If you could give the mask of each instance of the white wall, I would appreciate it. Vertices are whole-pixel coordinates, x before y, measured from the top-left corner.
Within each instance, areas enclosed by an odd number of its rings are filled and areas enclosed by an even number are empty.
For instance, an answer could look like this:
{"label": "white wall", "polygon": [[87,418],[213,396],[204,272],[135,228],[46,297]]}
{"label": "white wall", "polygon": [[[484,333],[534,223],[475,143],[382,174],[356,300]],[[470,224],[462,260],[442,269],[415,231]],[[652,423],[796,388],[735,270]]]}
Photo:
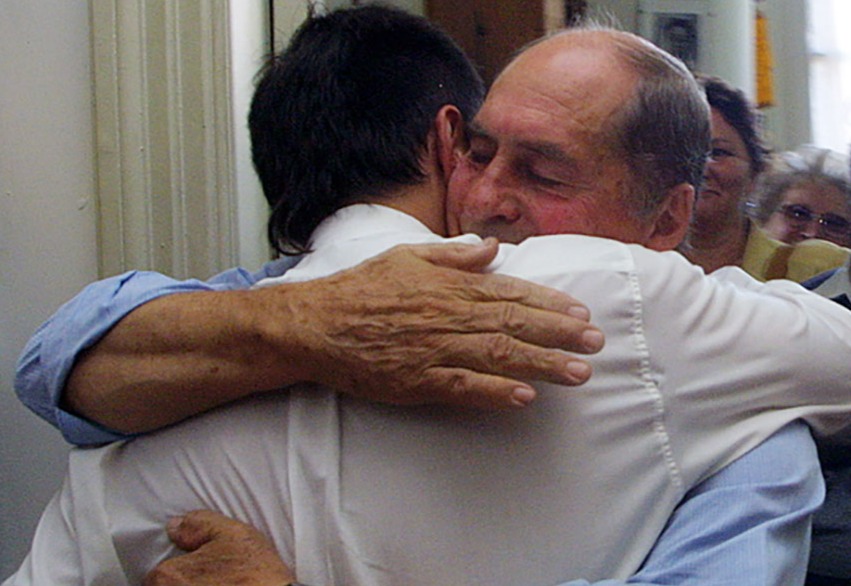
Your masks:
{"label": "white wall", "polygon": [[[766,109],[767,138],[770,144],[781,150],[794,147],[811,140],[806,51],[806,3],[801,0],[773,0],[761,3],[761,8],[769,18],[769,31],[774,53],[777,106]],[[752,95],[754,85],[752,31],[753,23],[748,20],[755,3],[751,0],[702,0],[712,13],[713,24],[707,36],[712,55],[711,63],[704,72],[718,75]],[[638,31],[637,13],[640,0],[589,0],[591,15],[612,17],[625,30]]]}
{"label": "white wall", "polygon": [[809,84],[806,34],[807,18],[807,3],[800,0],[774,0],[770,2],[763,2],[761,6],[768,18],[770,36],[772,41],[775,65],[774,69],[776,106],[766,109],[766,126],[768,143],[779,150],[790,149],[811,141],[812,137],[809,103]]}
{"label": "white wall", "polygon": [[254,91],[254,78],[263,63],[268,48],[269,14],[268,5],[264,2],[247,2],[238,0],[230,4],[231,32],[232,108],[235,172],[238,218],[238,265],[252,269],[260,268],[269,258],[269,247],[267,243],[265,225],[269,213],[261,187],[253,168],[250,152],[250,139],[247,123],[247,116]]}
{"label": "white wall", "polygon": [[[754,70],[752,0],[698,0],[690,3],[692,7],[706,12],[701,27],[701,50],[708,49],[700,58],[700,68],[702,72],[719,76],[752,94]],[[639,8],[643,6],[641,0],[590,0],[589,5],[591,14],[600,18],[605,22],[607,17],[614,19],[614,24],[635,32],[640,32]],[[658,0],[649,4],[655,6],[658,11],[667,10],[676,11],[675,3]]]}
{"label": "white wall", "polygon": [[15,398],[12,387],[15,360],[28,337],[51,312],[86,283],[97,278],[96,259],[90,74],[89,17],[86,3],[51,0],[30,1],[0,0],[0,119],[0,303],[0,520],[0,576],[7,576],[20,563],[40,513],[64,473],[66,448],[58,433],[24,409]]}

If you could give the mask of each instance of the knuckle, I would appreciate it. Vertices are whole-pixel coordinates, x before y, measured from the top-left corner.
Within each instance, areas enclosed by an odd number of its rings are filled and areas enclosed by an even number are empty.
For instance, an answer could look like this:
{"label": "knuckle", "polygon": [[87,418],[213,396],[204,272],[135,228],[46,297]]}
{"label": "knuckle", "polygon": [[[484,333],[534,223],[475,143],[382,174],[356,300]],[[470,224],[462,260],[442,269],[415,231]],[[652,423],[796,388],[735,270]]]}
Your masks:
{"label": "knuckle", "polygon": [[450,404],[469,408],[482,409],[504,408],[510,401],[510,390],[502,388],[489,380],[494,377],[482,375],[474,371],[464,370],[456,370],[451,376],[451,393],[447,399]]}
{"label": "knuckle", "polygon": [[446,387],[451,398],[455,400],[463,399],[471,394],[471,379],[470,375],[467,371],[456,369],[452,369],[447,374]]}
{"label": "knuckle", "polygon": [[506,302],[502,302],[490,307],[486,316],[482,316],[482,319],[490,318],[494,322],[490,325],[497,333],[501,333],[512,337],[518,335],[525,328],[527,317],[524,306],[514,303]]}
{"label": "knuckle", "polygon": [[487,358],[495,365],[499,365],[510,362],[516,356],[516,344],[513,338],[504,334],[496,334],[489,337],[487,344]]}
{"label": "knuckle", "polygon": [[429,403],[444,403],[451,404],[458,403],[459,397],[468,394],[470,386],[469,381],[469,372],[462,368],[441,366],[432,366],[424,371],[417,385],[417,394]]}

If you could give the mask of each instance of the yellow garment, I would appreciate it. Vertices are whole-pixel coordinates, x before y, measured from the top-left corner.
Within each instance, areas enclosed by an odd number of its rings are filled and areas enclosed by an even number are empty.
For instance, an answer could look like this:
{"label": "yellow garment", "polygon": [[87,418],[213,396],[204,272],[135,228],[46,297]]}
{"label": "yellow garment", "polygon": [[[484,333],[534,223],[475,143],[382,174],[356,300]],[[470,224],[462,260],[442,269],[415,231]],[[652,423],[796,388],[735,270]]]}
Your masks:
{"label": "yellow garment", "polygon": [[815,239],[806,240],[796,245],[786,244],[770,237],[764,230],[752,225],[749,234],[743,260],[743,269],[754,277],[763,281],[781,278],[802,282],[822,272],[845,265],[851,255],[851,250],[825,240]]}

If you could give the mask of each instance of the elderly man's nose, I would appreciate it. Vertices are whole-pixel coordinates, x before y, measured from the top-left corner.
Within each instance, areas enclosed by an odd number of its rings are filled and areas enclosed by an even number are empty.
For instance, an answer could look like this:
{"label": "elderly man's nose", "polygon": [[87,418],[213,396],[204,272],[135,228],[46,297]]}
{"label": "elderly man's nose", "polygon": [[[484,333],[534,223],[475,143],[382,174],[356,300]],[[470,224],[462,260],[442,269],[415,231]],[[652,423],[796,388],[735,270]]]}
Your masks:
{"label": "elderly man's nose", "polygon": [[491,219],[498,219],[509,222],[515,222],[522,214],[516,197],[508,186],[485,176],[474,188],[470,196],[479,215]]}

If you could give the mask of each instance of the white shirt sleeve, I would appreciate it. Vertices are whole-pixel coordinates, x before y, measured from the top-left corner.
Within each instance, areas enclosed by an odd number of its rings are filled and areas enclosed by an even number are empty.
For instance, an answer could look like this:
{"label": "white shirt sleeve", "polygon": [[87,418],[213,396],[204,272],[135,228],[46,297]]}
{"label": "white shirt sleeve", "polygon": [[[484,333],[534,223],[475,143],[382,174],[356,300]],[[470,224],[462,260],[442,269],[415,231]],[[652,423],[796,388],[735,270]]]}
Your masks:
{"label": "white shirt sleeve", "polygon": [[631,247],[636,263],[636,274],[644,305],[641,310],[650,359],[650,376],[656,380],[665,402],[666,421],[677,460],[687,469],[701,470],[701,479],[717,470],[720,462],[704,470],[721,440],[730,441],[728,463],[794,419],[802,418],[818,431],[831,434],[848,425],[851,397],[851,312],[789,281],[758,282],[738,269],[725,269],[707,278],[676,253],[655,254],[639,247]]}

